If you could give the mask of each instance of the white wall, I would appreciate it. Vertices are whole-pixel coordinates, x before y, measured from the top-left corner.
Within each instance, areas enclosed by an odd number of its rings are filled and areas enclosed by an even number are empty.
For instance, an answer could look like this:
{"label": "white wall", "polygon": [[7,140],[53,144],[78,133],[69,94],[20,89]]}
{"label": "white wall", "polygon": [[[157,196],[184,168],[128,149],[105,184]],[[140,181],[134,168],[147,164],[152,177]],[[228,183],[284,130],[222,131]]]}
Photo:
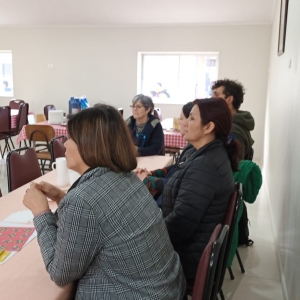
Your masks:
{"label": "white wall", "polygon": [[[55,104],[58,108],[67,110],[67,103],[71,95],[87,95],[90,103],[105,102],[124,109],[125,117],[131,115],[129,107],[132,97],[137,93],[137,51],[215,51],[220,52],[220,59],[219,78],[239,79],[247,89],[244,103],[242,109],[251,111],[256,121],[256,127],[253,136],[255,143],[255,157],[260,158],[263,152],[264,119],[267,88],[267,77],[271,31],[271,25],[261,25],[259,26],[221,26],[193,27],[152,27],[130,28],[0,28],[0,49],[13,51],[13,62],[15,98],[24,99],[30,104],[30,110],[41,114],[44,104]],[[162,110],[163,118],[179,116],[181,105],[159,105]],[[0,105],[8,103],[9,98],[0,98]],[[54,69],[47,69],[48,63],[54,64]],[[195,99],[186,99],[187,102]]]}
{"label": "white wall", "polygon": [[[300,140],[299,136],[300,128],[299,118],[300,104],[300,16],[300,2],[297,0],[290,0],[289,4],[286,41],[286,49],[283,55],[278,57],[277,54],[280,2],[281,1],[277,0],[275,17],[273,25],[270,60],[270,70],[267,103],[264,161],[264,178],[268,191],[275,230],[275,232],[282,271],[282,276],[284,287],[286,287],[287,299],[293,300],[300,298],[300,287],[299,283],[300,273],[300,261],[299,257],[300,249],[300,236],[299,232],[300,224],[300,191],[299,187],[300,151]],[[291,61],[291,66],[289,69],[290,59]]]}

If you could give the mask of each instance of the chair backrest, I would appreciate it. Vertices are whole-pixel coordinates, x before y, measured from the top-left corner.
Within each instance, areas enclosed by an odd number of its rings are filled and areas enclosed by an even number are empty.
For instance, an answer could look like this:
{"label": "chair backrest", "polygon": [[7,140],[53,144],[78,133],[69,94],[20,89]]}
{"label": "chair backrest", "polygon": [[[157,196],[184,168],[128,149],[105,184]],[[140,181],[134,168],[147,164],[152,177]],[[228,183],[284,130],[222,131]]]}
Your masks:
{"label": "chair backrest", "polygon": [[155,117],[157,117],[161,122],[162,120],[162,116],[161,109],[159,108],[154,108],[154,109],[153,113]]}
{"label": "chair backrest", "polygon": [[123,117],[123,112],[124,112],[123,108],[118,108],[118,110],[122,117]]}
{"label": "chair backrest", "polygon": [[42,141],[46,142],[48,144],[50,143],[51,139],[55,137],[55,131],[53,127],[49,125],[29,124],[25,127],[25,129],[27,141],[28,139],[31,144],[31,142]]}
{"label": "chair backrest", "polygon": [[235,183],[235,185],[234,192],[232,193],[224,220],[223,225],[227,225],[229,228],[228,236],[224,254],[224,259],[222,265],[220,265],[217,271],[219,278],[219,282],[218,286],[215,286],[216,293],[219,293],[222,287],[226,270],[232,242],[235,229],[237,222],[238,214],[240,207],[242,203],[242,194],[239,183]]}
{"label": "chair backrest", "polygon": [[200,300],[205,299],[204,296],[205,289],[209,267],[210,260],[214,243],[217,239],[221,230],[222,225],[218,224],[215,228],[211,236],[209,241],[202,254],[198,267],[195,280],[194,285],[192,296],[192,300]]}
{"label": "chair backrest", "polygon": [[[42,175],[37,156],[35,151],[33,148],[23,147],[25,148],[20,148],[12,151],[8,153],[7,158],[7,166],[8,188],[8,193],[16,189],[25,184],[34,180]],[[26,153],[22,155],[19,153],[22,151],[26,151]]]}
{"label": "chair backrest", "polygon": [[44,108],[44,114],[46,118],[47,121],[48,119],[49,115],[48,117],[49,110],[56,110],[56,107],[53,105],[45,105]]}
{"label": "chair backrest", "polygon": [[65,152],[66,150],[64,144],[67,139],[67,136],[63,135],[62,135],[51,139],[50,145],[51,157],[51,161],[53,162],[59,157],[63,157],[65,156]]}
{"label": "chair backrest", "polygon": [[36,122],[37,123],[46,121],[46,116],[43,114],[38,114],[35,116]]}
{"label": "chair backrest", "polygon": [[[221,229],[221,223],[215,229],[210,239],[208,244],[205,249],[203,253],[205,252],[204,257],[202,253],[202,255],[199,263],[193,290],[192,300],[199,300],[216,299],[216,293],[214,290],[214,286],[219,284],[216,280],[216,273],[218,265],[222,264],[223,260],[223,256],[225,245],[226,245],[229,227],[226,225]],[[207,277],[205,279],[201,278],[203,276]]]}
{"label": "chair backrest", "polygon": [[19,108],[18,120],[17,127],[17,133],[18,133],[22,130],[23,126],[27,125],[28,124],[27,115],[28,117],[29,104],[27,103],[22,103]]}
{"label": "chair backrest", "polygon": [[11,130],[11,108],[8,106],[2,106],[4,107],[0,107],[0,131],[1,133],[5,133],[10,134]]}
{"label": "chair backrest", "polygon": [[25,104],[25,101],[24,100],[16,99],[11,99],[9,103],[10,108],[13,109],[19,109],[19,108],[21,104]]}

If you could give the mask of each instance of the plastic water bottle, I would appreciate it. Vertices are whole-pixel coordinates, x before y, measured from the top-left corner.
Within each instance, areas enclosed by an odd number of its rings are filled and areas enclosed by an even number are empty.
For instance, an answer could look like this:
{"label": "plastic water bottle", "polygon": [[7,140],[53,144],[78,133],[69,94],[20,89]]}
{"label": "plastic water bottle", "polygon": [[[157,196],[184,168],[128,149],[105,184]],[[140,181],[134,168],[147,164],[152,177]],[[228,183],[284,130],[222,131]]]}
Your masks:
{"label": "plastic water bottle", "polygon": [[71,96],[69,102],[69,114],[73,113],[72,112],[72,105],[74,101],[74,96]]}
{"label": "plastic water bottle", "polygon": [[78,97],[74,97],[72,104],[71,110],[71,114],[75,114],[75,113],[79,112],[80,108],[80,98]]}

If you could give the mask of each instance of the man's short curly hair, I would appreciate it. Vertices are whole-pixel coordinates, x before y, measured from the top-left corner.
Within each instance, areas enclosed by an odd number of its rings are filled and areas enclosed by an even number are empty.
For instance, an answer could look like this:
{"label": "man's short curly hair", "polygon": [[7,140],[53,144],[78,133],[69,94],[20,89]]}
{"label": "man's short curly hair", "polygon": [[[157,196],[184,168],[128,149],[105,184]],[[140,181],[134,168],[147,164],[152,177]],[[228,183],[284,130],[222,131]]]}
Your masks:
{"label": "man's short curly hair", "polygon": [[212,83],[212,90],[213,90],[222,86],[224,87],[224,93],[226,97],[233,96],[234,100],[233,101],[233,105],[236,110],[238,110],[239,109],[241,104],[243,103],[244,99],[245,90],[243,86],[239,81],[235,80],[224,79],[222,80],[218,80]]}

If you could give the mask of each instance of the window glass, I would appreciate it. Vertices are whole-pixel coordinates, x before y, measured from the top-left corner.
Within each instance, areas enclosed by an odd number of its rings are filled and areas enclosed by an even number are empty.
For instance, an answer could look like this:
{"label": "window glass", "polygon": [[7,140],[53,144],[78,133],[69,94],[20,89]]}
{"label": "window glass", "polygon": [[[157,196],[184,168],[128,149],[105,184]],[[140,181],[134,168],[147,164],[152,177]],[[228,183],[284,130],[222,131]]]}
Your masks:
{"label": "window glass", "polygon": [[138,81],[138,93],[142,93],[151,97],[155,103],[175,103],[182,104],[197,98],[211,97],[211,83],[217,79],[218,75],[218,53],[185,53],[181,54],[173,53],[139,53],[140,71],[140,77]]}

